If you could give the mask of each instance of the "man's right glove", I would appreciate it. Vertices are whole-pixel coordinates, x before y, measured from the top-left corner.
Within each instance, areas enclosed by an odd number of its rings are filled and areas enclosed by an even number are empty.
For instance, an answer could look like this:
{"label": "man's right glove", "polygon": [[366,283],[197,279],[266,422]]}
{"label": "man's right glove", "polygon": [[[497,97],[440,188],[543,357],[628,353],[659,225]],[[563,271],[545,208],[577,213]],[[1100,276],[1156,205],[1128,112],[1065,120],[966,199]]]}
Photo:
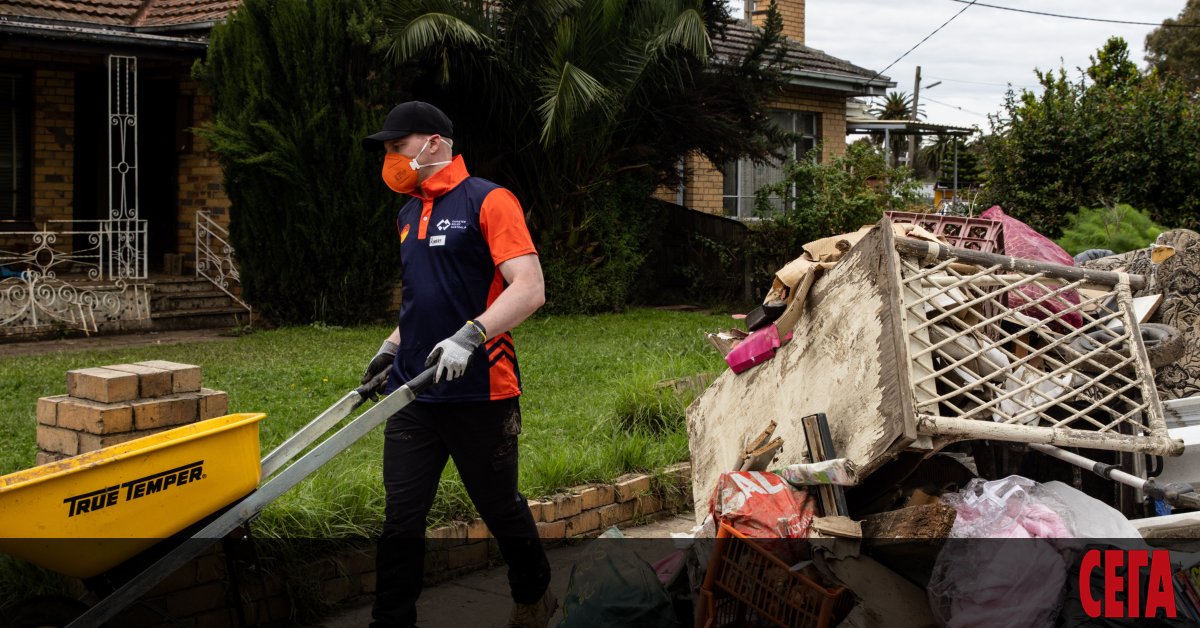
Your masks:
{"label": "man's right glove", "polygon": [[427,368],[437,365],[434,381],[439,382],[444,379],[450,381],[462,375],[466,368],[475,349],[486,340],[486,334],[481,324],[475,321],[468,321],[461,329],[452,336],[438,343],[427,357],[425,364]]}
{"label": "man's right glove", "polygon": [[399,346],[389,340],[385,340],[366,368],[360,383],[365,386],[369,385],[366,396],[373,400],[378,392],[382,390],[387,380],[386,376],[394,361]]}

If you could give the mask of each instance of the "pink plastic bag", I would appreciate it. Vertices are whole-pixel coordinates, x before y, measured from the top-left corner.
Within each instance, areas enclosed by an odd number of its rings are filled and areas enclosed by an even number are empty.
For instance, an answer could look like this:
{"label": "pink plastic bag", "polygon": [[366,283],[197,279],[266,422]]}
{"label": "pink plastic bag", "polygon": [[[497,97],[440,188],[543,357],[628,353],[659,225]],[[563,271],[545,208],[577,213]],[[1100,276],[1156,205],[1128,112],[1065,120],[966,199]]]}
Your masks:
{"label": "pink plastic bag", "polygon": [[[1006,215],[998,204],[981,213],[982,218],[1002,222],[1005,255],[1023,259],[1048,262],[1068,266],[1074,266],[1074,258],[1055,243],[1021,221]],[[1060,297],[1050,298],[1024,308],[1020,313],[1036,319],[1044,319],[1080,304],[1080,298],[1077,292],[1070,290],[1062,293]],[[1008,307],[1017,308],[1034,301],[1046,295],[1046,290],[1035,286],[1028,286],[1007,294]],[[1066,326],[1078,328],[1082,325],[1082,314],[1078,311],[1073,311],[1060,317],[1051,325],[1059,331],[1066,331]]]}
{"label": "pink plastic bag", "polygon": [[770,324],[755,331],[743,340],[725,356],[726,362],[735,373],[740,373],[752,367],[773,357],[776,349],[781,346],[778,330],[775,324]]}

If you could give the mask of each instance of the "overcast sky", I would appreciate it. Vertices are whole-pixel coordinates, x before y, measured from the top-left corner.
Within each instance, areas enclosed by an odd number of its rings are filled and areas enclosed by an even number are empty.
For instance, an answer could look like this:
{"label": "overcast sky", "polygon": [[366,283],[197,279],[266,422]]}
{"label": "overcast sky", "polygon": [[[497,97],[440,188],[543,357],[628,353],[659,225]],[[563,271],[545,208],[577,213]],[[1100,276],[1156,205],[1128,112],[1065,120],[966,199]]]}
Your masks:
{"label": "overcast sky", "polygon": [[[895,89],[912,93],[915,66],[922,66],[921,102],[929,122],[988,128],[985,114],[999,112],[1007,84],[1030,88],[1037,86],[1032,70],[1065,67],[1077,77],[1074,67],[1088,67],[1088,59],[1111,35],[1123,36],[1130,45],[1131,59],[1144,68],[1144,38],[1154,27],[1079,21],[972,6],[885,73],[898,84]],[[878,72],[967,5],[949,0],[807,0],[806,45]],[[1186,0],[987,0],[987,4],[1069,15],[1118,20],[1156,23],[1178,16]],[[943,83],[927,90],[927,86],[939,80]]]}

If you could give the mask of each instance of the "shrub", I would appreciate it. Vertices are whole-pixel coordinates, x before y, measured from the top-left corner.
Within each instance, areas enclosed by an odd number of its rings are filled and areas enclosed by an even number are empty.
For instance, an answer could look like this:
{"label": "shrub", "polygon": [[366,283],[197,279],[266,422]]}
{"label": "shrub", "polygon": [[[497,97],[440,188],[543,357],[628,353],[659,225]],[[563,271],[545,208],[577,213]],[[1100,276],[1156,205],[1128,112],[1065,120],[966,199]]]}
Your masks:
{"label": "shrub", "polygon": [[1120,253],[1149,246],[1165,228],[1157,224],[1144,212],[1124,204],[1084,209],[1068,216],[1063,236],[1057,243],[1073,255],[1089,249],[1108,249]]}
{"label": "shrub", "polygon": [[919,203],[919,186],[908,168],[889,168],[882,153],[868,142],[856,142],[848,145],[846,153],[825,164],[805,159],[786,163],[784,179],[780,183],[760,189],[757,194],[756,210],[763,218],[752,225],[745,253],[749,256],[752,285],[765,293],[776,270],[802,253],[802,246],[811,241],[855,230],[878,221],[886,209],[906,210]]}
{"label": "shrub", "polygon": [[391,71],[372,42],[374,3],[368,0],[247,0],[225,23],[215,26],[206,59],[196,64],[194,75],[214,96],[215,119],[202,130],[223,166],[226,191],[232,203],[230,229],[246,298],[263,314],[277,321],[302,324],[317,321],[348,323],[379,318],[388,305],[387,296],[398,274],[399,255],[392,223],[400,199],[380,182],[378,158],[362,151],[360,138],[378,129],[385,104],[404,99],[390,79]]}

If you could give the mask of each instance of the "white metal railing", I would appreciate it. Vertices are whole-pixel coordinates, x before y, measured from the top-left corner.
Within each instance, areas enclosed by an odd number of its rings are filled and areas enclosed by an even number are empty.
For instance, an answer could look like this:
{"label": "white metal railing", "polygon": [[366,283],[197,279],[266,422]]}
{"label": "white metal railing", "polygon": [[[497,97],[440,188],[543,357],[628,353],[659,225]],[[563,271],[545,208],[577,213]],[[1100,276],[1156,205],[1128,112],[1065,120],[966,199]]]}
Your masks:
{"label": "white metal railing", "polygon": [[197,277],[203,277],[220,289],[236,302],[247,310],[250,315],[247,322],[252,321],[252,307],[231,290],[233,284],[240,284],[240,275],[235,263],[233,246],[229,243],[229,232],[221,225],[213,220],[209,212],[201,210],[196,212],[195,225],[196,254],[195,271]]}
{"label": "white metal railing", "polygon": [[48,220],[40,231],[0,231],[0,252],[0,266],[6,270],[6,275],[27,271],[35,272],[47,279],[54,279],[60,274],[84,275],[90,280],[131,280],[146,279],[148,272],[146,255],[147,245],[147,220],[118,219],[114,220]]}
{"label": "white metal railing", "polygon": [[1180,447],[1168,435],[1151,368],[1132,309],[1129,276],[1114,274],[1072,275],[1076,269],[1045,264],[1034,271],[1021,269],[1012,258],[934,245],[906,243],[900,257],[900,278],[919,433],[953,439],[969,438],[1049,443],[1114,450],[1177,455]]}

